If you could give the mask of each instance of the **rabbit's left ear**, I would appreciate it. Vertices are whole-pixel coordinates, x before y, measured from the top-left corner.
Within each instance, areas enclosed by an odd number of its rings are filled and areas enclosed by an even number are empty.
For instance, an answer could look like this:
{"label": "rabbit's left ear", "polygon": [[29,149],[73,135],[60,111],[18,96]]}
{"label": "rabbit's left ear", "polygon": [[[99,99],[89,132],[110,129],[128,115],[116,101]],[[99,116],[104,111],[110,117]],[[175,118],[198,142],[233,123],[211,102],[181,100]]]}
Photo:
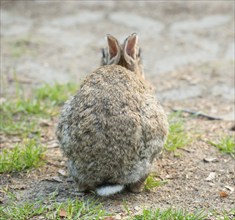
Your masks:
{"label": "rabbit's left ear", "polygon": [[115,38],[109,34],[106,37],[108,45],[108,60],[107,64],[118,64],[119,61],[121,56],[121,51],[120,46],[116,38]]}
{"label": "rabbit's left ear", "polygon": [[134,33],[131,35],[125,40],[124,45],[124,57],[127,63],[131,64],[132,62],[136,60],[137,55],[138,51],[138,37],[136,33]]}

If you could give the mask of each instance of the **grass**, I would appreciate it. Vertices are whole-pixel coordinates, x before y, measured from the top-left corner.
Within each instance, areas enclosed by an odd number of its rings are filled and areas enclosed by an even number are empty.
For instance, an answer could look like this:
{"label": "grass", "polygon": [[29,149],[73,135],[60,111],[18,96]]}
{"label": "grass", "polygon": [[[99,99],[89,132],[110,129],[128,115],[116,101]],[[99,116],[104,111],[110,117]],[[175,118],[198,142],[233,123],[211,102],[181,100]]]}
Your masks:
{"label": "grass", "polygon": [[7,193],[11,197],[8,206],[0,206],[0,212],[1,220],[20,220],[31,219],[35,217],[38,219],[44,218],[42,219],[69,219],[67,220],[78,219],[85,220],[90,219],[99,220],[108,215],[106,211],[102,210],[102,204],[98,204],[96,201],[86,200],[87,201],[77,199],[73,200],[68,198],[65,202],[57,202],[53,201],[53,198],[49,198],[44,200],[40,200],[32,202],[26,202],[18,203],[16,197],[11,193]]}
{"label": "grass", "polygon": [[7,219],[16,220],[22,220],[29,219],[35,216],[39,216],[45,212],[46,212],[46,207],[41,203],[36,202],[34,203],[25,203],[21,205],[12,205],[5,207],[0,207],[0,212],[1,220],[9,220]]}
{"label": "grass", "polygon": [[151,210],[147,210],[145,209],[141,215],[137,215],[132,218],[134,220],[174,220],[204,220],[206,216],[203,212],[195,213],[192,214],[185,211],[181,209],[177,210],[175,210],[171,208],[168,209],[163,211],[159,210],[161,209]]}
{"label": "grass", "polygon": [[8,135],[16,135],[23,136],[27,137],[28,134],[39,134],[39,132],[37,129],[37,124],[35,119],[25,117],[21,116],[19,119],[15,119],[11,117],[6,117],[8,118],[1,119],[0,128],[0,130],[4,133]]}
{"label": "grass", "polygon": [[184,125],[184,121],[180,118],[179,114],[171,114],[169,117],[169,133],[166,144],[165,145],[165,149],[168,151],[175,151],[179,148],[183,148],[184,147],[191,142],[191,139],[188,134],[185,130]]}
{"label": "grass", "polygon": [[23,95],[19,95],[19,91],[16,99],[12,100],[10,99],[3,102],[0,107],[1,120],[0,127],[0,131],[6,134],[11,135],[13,134],[22,136],[23,133],[25,137],[30,133],[35,132],[37,123],[39,118],[51,117],[58,114],[59,110],[59,106],[71,95],[75,93],[77,86],[71,83],[62,85],[60,84],[49,85],[47,84],[39,88],[34,90],[31,98],[27,98]]}
{"label": "grass", "polygon": [[[11,149],[4,149],[0,151],[0,173],[5,173],[16,172],[36,167],[41,164],[42,158],[45,150],[43,146],[39,144],[40,142],[40,132],[39,119],[51,117],[58,114],[61,105],[70,95],[74,94],[78,86],[72,83],[60,85],[61,84],[48,85],[48,84],[36,89],[32,93],[33,95],[27,99],[17,85],[16,87],[17,98],[5,100],[0,106],[0,130],[2,134],[8,135],[16,135],[22,139],[23,144],[17,144]],[[24,139],[30,138],[34,137],[34,140],[30,140],[24,141]]]}
{"label": "grass", "polygon": [[36,91],[36,95],[37,99],[44,101],[49,101],[53,107],[54,104],[55,105],[60,105],[64,103],[68,98],[70,95],[75,94],[78,88],[79,87],[75,84],[69,83],[67,84],[61,85],[63,84],[55,84],[52,86],[47,84],[43,86]]}
{"label": "grass", "polygon": [[235,138],[231,136],[226,136],[228,137],[221,138],[217,143],[210,141],[209,140],[209,144],[210,144],[215,147],[219,149],[221,152],[229,154],[233,156],[234,158],[235,156]]}
{"label": "grass", "polygon": [[[26,202],[19,204],[15,202],[11,202],[11,204],[7,206],[0,206],[0,212],[1,220],[16,220],[35,219],[34,216],[38,219],[66,219],[71,220],[75,219],[86,220],[92,219],[96,220],[107,219],[113,219],[112,214],[108,214],[105,210],[102,209],[102,204],[98,204],[96,201],[82,200],[75,199],[75,200],[68,199],[64,203],[55,202],[51,205],[44,204],[43,201],[30,202]],[[158,209],[154,210],[150,210],[146,209],[142,211],[142,213],[137,215],[131,216],[128,214],[130,220],[195,220],[202,220],[207,219],[228,220],[235,219],[231,216],[234,216],[234,211],[223,212],[223,216],[215,214],[207,214],[203,211],[200,212],[190,213],[182,209],[174,209],[170,208],[165,210]]]}
{"label": "grass", "polygon": [[219,212],[217,211],[212,211],[211,216],[216,218],[213,219],[220,220],[235,220],[235,208],[228,211],[226,211],[224,210]]}
{"label": "grass", "polygon": [[14,100],[10,100],[3,102],[1,106],[0,111],[7,116],[10,117],[17,114],[37,115],[41,116],[46,115],[51,115],[51,109],[64,103],[65,99],[66,101],[70,95],[75,94],[76,90],[78,86],[74,84],[69,83],[64,85],[55,83],[57,84],[51,85],[47,84],[33,91],[33,96],[29,98],[25,98],[24,94],[22,95],[18,94],[16,99]]}
{"label": "grass", "polygon": [[147,191],[149,191],[154,188],[157,187],[161,186],[167,183],[167,181],[160,181],[155,179],[157,178],[153,175],[149,175],[145,181],[145,184],[144,189]]}
{"label": "grass", "polygon": [[36,143],[36,141],[32,139],[33,140],[25,140],[23,144],[16,144],[13,149],[3,149],[0,155],[0,173],[5,173],[16,172],[28,169],[35,167],[37,167],[42,164],[42,160],[44,155],[45,149],[42,145]]}
{"label": "grass", "polygon": [[3,133],[16,135],[18,134],[21,136],[26,133],[30,133],[35,131],[36,129],[36,125],[37,119],[34,117],[37,116],[43,117],[48,116],[49,113],[47,108],[37,100],[23,99],[19,99],[15,100],[10,100],[3,102],[1,106],[0,107],[1,121],[0,125],[0,129]]}
{"label": "grass", "polygon": [[[61,203],[56,203],[53,208],[54,209],[56,210],[56,214],[52,214],[55,215],[55,219],[60,219],[60,217],[66,217],[66,219],[79,219],[83,220],[90,219],[98,220],[107,215],[106,211],[102,210],[102,205],[97,203],[96,201],[92,201],[74,200],[69,199],[65,202],[60,204]],[[48,215],[48,219],[50,219],[50,215]]]}
{"label": "grass", "polygon": [[[1,220],[8,220],[43,219],[58,219],[78,220],[76,219],[87,220],[91,219],[98,220],[108,220],[115,219],[115,214],[108,214],[103,208],[102,204],[92,199],[88,200],[82,199],[67,199],[63,202],[56,202],[55,197],[56,193],[49,197],[42,200],[37,200],[33,202],[18,202],[19,198],[18,198],[11,192],[9,190],[4,189],[2,190],[8,198],[8,204],[6,205],[0,206],[0,214]],[[214,211],[207,213],[204,211],[197,211],[193,213],[187,212],[186,210],[169,208],[165,210],[158,209],[144,209],[141,214],[132,214],[126,204],[126,214],[123,213],[127,219],[132,220],[198,220],[207,219],[227,220],[234,219],[235,215],[235,210],[226,211],[218,212]]]}

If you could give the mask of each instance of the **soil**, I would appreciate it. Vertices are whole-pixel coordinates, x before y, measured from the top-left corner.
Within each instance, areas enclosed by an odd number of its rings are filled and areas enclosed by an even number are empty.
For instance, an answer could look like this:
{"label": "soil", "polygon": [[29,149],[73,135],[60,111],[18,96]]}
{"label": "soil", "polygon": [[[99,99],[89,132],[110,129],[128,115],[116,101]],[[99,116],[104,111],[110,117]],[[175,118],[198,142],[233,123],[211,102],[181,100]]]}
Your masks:
{"label": "soil", "polygon": [[[107,198],[99,198],[102,202],[105,209],[122,217],[126,215],[123,200],[131,212],[138,213],[144,208],[165,208],[172,207],[185,209],[189,211],[202,210],[216,210],[219,214],[224,210],[229,210],[235,207],[235,159],[231,156],[220,152],[206,141],[210,140],[217,141],[221,137],[235,134],[231,129],[234,125],[234,101],[235,97],[234,86],[234,1],[138,1],[134,3],[130,1],[35,1],[15,1],[9,0],[1,2],[1,76],[2,80],[1,98],[9,98],[15,95],[15,83],[16,79],[26,91],[43,84],[56,82],[65,83],[70,81],[79,83],[84,77],[99,66],[100,58],[100,48],[105,45],[104,35],[109,33],[122,40],[135,31],[139,36],[139,42],[143,50],[144,65],[146,78],[156,87],[156,95],[169,114],[174,109],[183,109],[206,113],[212,116],[219,117],[223,120],[210,120],[185,114],[186,128],[187,132],[195,137],[193,142],[183,149],[177,150],[178,156],[173,153],[164,152],[161,158],[157,159],[154,165],[153,171],[160,180],[167,180],[167,184],[139,194],[124,193]],[[56,191],[56,200],[61,201],[76,197],[88,199],[93,198],[94,194],[85,194],[77,192],[76,187],[66,173],[66,162],[59,149],[54,133],[57,118],[50,122],[49,127],[42,127],[44,141],[48,148],[46,156],[47,164],[37,169],[23,173],[13,174],[2,174],[0,183],[2,187],[8,186],[18,195],[19,199],[28,200],[44,198]],[[13,137],[4,137],[1,144],[11,143],[15,141]],[[207,179],[211,172],[216,175],[211,180]],[[210,162],[206,162],[206,158],[217,158]],[[6,203],[7,199],[3,197],[1,203]]]}

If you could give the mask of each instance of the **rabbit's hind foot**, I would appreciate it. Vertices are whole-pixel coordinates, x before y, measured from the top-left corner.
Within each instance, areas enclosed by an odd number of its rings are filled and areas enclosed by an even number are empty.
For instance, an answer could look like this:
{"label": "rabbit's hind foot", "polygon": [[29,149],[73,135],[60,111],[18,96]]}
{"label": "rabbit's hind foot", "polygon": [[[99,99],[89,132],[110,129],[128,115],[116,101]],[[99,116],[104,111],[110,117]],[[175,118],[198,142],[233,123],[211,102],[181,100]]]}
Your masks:
{"label": "rabbit's hind foot", "polygon": [[132,183],[128,185],[127,186],[128,191],[132,192],[133,193],[139,193],[143,191],[144,187],[145,180],[147,179],[148,175],[146,175],[143,177],[138,181],[134,183]]}

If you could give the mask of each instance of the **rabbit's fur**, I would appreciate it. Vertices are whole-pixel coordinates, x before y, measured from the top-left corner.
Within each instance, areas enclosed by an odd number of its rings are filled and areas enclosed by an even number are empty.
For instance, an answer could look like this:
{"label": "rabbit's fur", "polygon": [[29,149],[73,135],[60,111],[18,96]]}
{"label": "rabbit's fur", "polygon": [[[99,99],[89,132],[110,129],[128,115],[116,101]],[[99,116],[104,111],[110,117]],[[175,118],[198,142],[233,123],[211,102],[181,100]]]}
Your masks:
{"label": "rabbit's fur", "polygon": [[68,165],[70,173],[78,184],[79,189],[84,191],[89,190],[101,189],[107,187],[117,187],[111,192],[97,192],[101,195],[109,195],[121,190],[126,186],[130,191],[137,192],[141,191],[144,181],[148,175],[154,158],[162,150],[168,131],[168,127],[167,118],[163,109],[157,101],[154,95],[153,90],[149,83],[144,79],[140,59],[140,52],[137,43],[137,35],[132,33],[126,40],[121,47],[117,40],[110,35],[107,36],[108,46],[107,50],[103,50],[102,66],[86,77],[77,94],[68,101],[64,105],[57,129],[57,136],[64,154],[68,157]]}

